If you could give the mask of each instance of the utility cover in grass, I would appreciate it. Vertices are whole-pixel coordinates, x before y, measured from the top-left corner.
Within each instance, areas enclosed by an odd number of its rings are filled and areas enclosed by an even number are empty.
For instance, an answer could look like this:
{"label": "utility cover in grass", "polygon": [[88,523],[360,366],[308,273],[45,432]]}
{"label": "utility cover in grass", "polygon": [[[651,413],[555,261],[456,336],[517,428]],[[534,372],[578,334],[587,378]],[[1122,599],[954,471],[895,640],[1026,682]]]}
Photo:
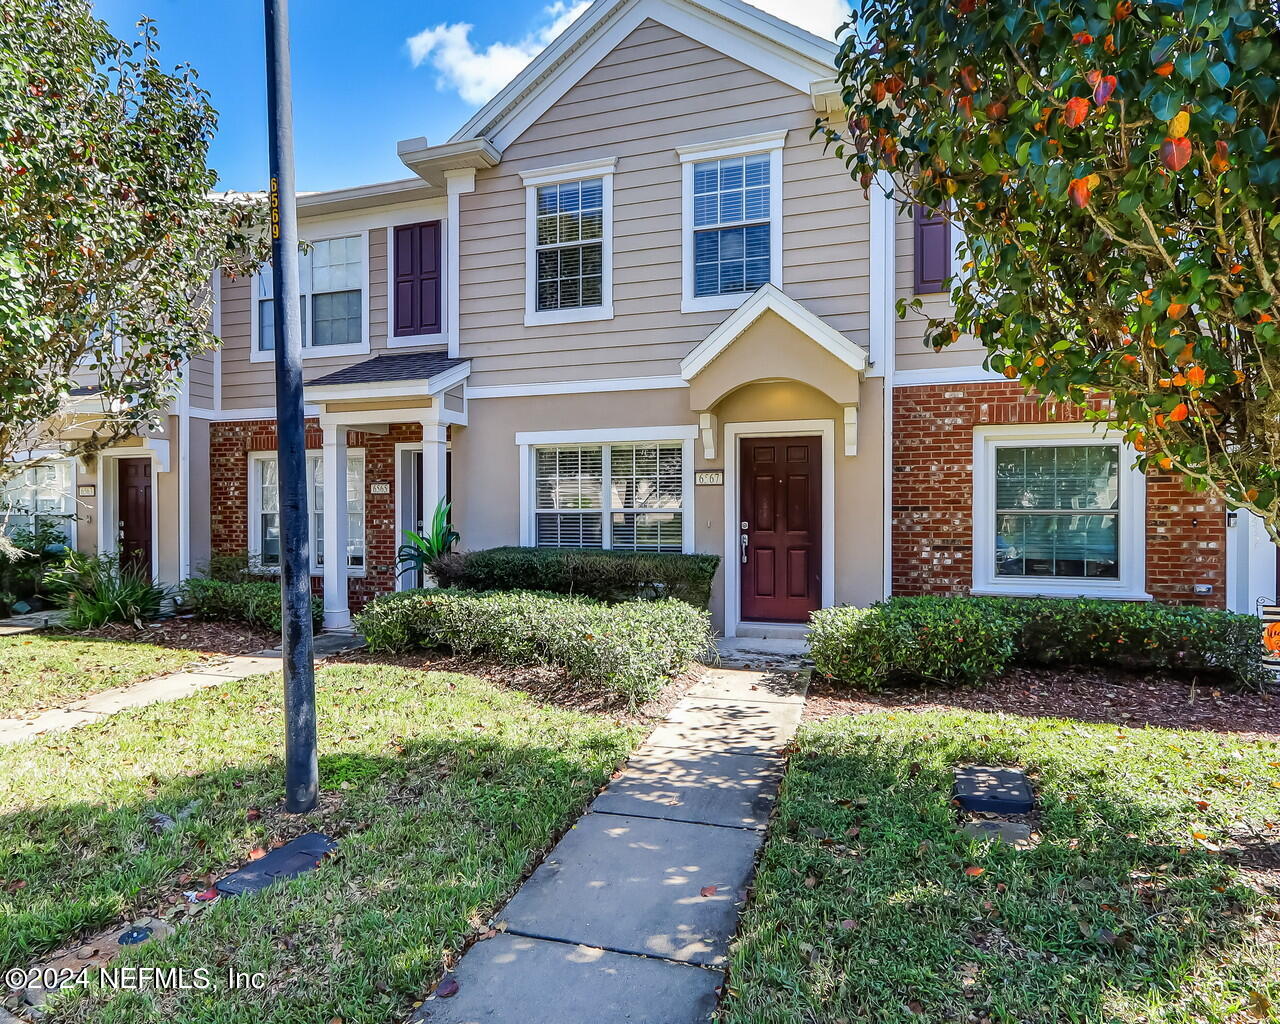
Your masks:
{"label": "utility cover in grass", "polygon": [[262,890],[277,880],[294,878],[315,868],[325,856],[337,848],[336,841],[320,833],[308,833],[286,843],[217,882],[214,887],[222,894],[231,895]]}
{"label": "utility cover in grass", "polygon": [[1034,799],[1030,785],[1023,771],[1016,768],[969,766],[955,770],[954,797],[965,810],[987,812],[998,814],[1027,814],[1034,808]]}

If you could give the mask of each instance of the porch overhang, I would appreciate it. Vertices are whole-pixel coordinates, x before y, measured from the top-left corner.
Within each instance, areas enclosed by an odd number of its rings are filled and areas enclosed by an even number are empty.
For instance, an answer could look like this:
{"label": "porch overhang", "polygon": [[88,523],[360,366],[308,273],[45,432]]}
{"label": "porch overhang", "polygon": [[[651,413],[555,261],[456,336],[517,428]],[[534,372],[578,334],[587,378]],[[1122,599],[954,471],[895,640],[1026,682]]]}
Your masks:
{"label": "porch overhang", "polygon": [[817,390],[843,409],[845,456],[857,455],[857,419],[861,384],[869,362],[867,352],[775,286],[768,283],[760,288],[699,344],[681,363],[681,377],[689,386],[690,407],[698,416],[705,457],[714,460],[717,429],[715,407],[728,395],[747,385],[792,380]]}
{"label": "porch overhang", "polygon": [[408,413],[435,410],[434,417],[442,422],[464,424],[466,412],[465,382],[470,372],[470,361],[452,358],[441,352],[380,355],[318,378],[304,385],[305,400],[321,408],[321,420],[339,418],[353,423],[365,420],[373,424],[384,422],[398,412],[406,418],[420,418]]}

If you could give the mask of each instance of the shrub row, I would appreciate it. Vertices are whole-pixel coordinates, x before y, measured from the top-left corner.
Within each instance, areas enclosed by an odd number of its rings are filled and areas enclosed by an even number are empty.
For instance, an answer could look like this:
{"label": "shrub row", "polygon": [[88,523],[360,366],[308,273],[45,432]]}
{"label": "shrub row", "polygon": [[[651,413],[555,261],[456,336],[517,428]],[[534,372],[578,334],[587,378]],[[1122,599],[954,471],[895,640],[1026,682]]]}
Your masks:
{"label": "shrub row", "polygon": [[402,651],[411,648],[444,648],[464,656],[491,655],[511,664],[552,666],[562,669],[572,679],[596,685],[627,698],[634,705],[650,697],[711,645],[708,614],[677,600],[636,601],[607,605],[586,597],[519,591],[481,593],[441,589],[404,591],[375,598],[354,619],[370,650]]}
{"label": "shrub row", "polygon": [[442,555],[431,564],[430,572],[442,587],[482,591],[523,590],[582,595],[604,601],[678,599],[702,609],[709,605],[713,578],[719,563],[719,556],[703,554],[668,554],[562,548],[503,547]]}
{"label": "shrub row", "polygon": [[1262,662],[1261,623],[1257,617],[1204,608],[1084,599],[1029,599],[925,596],[892,598],[866,608],[833,608],[814,613],[809,641],[817,670],[840,681],[874,688],[894,679],[949,684],[976,684],[999,674],[1013,661],[1047,665],[1112,665],[1135,670],[1159,670],[1208,675],[1249,689],[1262,689],[1271,677]]}
{"label": "shrub row", "polygon": [[[183,583],[180,590],[180,599],[183,607],[204,619],[242,622],[265,630],[279,636],[283,627],[280,583],[264,580],[250,580],[243,582],[232,582],[202,577],[192,577]],[[312,596],[313,621],[318,629],[322,619],[322,599]]]}

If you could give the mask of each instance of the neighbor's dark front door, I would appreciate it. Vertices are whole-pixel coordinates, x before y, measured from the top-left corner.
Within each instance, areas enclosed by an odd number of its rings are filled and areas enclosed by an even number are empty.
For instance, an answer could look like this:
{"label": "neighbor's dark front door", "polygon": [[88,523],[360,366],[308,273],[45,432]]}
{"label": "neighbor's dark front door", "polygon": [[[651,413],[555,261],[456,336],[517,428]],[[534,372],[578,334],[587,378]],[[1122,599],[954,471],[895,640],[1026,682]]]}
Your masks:
{"label": "neighbor's dark front door", "polygon": [[741,575],[741,618],[745,620],[784,622],[806,622],[810,612],[820,607],[821,583],[821,437],[781,437],[777,438],[742,438],[740,456],[741,475],[739,552]]}
{"label": "neighbor's dark front door", "polygon": [[119,550],[122,565],[134,565],[150,577],[152,564],[152,511],[151,458],[124,458],[117,461],[118,479]]}

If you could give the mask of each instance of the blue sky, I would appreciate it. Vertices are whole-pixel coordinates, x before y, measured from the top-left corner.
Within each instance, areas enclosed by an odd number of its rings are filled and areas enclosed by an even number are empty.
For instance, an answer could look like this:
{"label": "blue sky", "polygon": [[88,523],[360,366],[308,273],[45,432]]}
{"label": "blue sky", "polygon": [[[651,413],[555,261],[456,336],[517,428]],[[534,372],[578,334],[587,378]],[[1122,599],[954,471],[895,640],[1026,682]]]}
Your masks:
{"label": "blue sky", "polygon": [[[433,143],[443,142],[479,107],[588,6],[586,0],[506,0],[498,4],[471,0],[363,0],[293,0],[291,11],[297,185],[300,190],[330,189],[406,177],[408,173],[394,152],[397,140],[424,135]],[[97,0],[95,9],[121,37],[134,38],[137,18],[147,15],[157,22],[164,61],[192,63],[222,116],[210,163],[221,173],[221,187],[245,191],[264,188],[266,176],[263,16],[261,0]],[[838,20],[846,0],[758,0],[756,5],[827,36]]]}

